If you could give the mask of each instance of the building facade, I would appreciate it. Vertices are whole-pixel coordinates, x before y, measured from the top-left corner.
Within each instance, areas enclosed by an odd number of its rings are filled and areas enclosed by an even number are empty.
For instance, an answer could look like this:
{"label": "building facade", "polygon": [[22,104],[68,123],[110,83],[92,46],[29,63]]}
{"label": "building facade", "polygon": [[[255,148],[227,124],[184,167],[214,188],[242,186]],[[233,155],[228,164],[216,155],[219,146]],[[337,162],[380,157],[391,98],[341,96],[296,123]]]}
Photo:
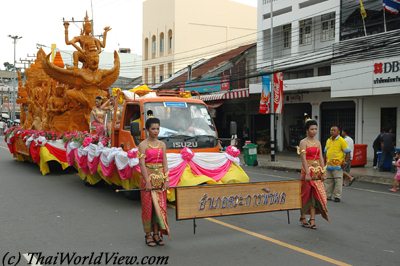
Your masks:
{"label": "building facade", "polygon": [[[258,5],[258,41],[257,52],[258,66],[264,71],[282,71],[284,75],[284,112],[277,117],[277,138],[279,150],[294,148],[305,135],[304,128],[304,112],[320,123],[319,138],[323,145],[329,136],[329,129],[333,125],[348,129],[356,143],[368,145],[368,157],[373,158],[372,142],[383,127],[390,128],[395,132],[398,146],[399,146],[399,110],[398,106],[400,91],[397,72],[398,52],[396,57],[395,47],[399,41],[395,36],[400,36],[396,28],[400,27],[399,17],[386,14],[386,28],[384,24],[382,0],[364,1],[367,14],[363,24],[358,1],[322,0],[273,0],[273,31],[272,46],[270,37],[271,19],[271,2],[267,0],[259,0]],[[259,93],[262,84],[250,86],[250,93]],[[377,64],[382,66],[382,73],[374,73]],[[273,67],[270,63],[273,58]]]}
{"label": "building facade", "polygon": [[216,1],[210,0],[197,1],[193,0],[145,0],[143,4],[143,82],[152,85],[159,83],[168,78],[174,73],[203,58],[209,58],[239,46],[255,42],[256,36],[256,8],[228,0],[220,0]]}

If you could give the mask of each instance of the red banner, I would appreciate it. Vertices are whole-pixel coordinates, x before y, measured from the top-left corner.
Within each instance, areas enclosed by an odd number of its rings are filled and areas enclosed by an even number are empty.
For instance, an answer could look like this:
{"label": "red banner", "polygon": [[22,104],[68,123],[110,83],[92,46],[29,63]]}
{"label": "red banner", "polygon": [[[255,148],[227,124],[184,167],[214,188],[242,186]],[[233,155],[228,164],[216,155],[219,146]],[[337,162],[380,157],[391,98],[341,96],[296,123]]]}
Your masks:
{"label": "red banner", "polygon": [[282,113],[283,109],[283,73],[281,72],[276,72],[278,73],[274,73],[274,112],[280,114]]}
{"label": "red banner", "polygon": [[[282,72],[278,72],[273,74],[274,82],[274,113],[278,113],[278,114],[282,113],[283,107],[283,74]],[[263,76],[262,79],[262,88],[260,104],[259,111],[260,114],[269,114],[271,110],[270,105],[270,86],[271,88],[270,80],[270,76]]]}
{"label": "red banner", "polygon": [[270,75],[265,75],[267,76],[262,76],[262,87],[260,103],[259,108],[259,113],[262,114],[266,114],[270,113],[270,95],[271,89],[270,91],[271,84]]}

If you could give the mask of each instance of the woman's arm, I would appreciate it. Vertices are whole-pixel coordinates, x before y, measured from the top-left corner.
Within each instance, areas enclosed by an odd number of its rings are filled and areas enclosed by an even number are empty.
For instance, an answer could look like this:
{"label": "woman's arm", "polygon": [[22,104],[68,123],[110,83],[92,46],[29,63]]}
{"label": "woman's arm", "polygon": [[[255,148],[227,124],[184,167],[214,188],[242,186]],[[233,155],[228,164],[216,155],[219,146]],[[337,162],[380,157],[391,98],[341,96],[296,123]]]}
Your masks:
{"label": "woman's arm", "polygon": [[151,190],[151,185],[150,181],[145,164],[145,154],[146,140],[139,144],[139,164],[142,176],[144,178],[145,182],[145,189],[147,190]]}
{"label": "woman's arm", "polygon": [[305,174],[305,179],[307,180],[311,180],[310,172],[309,169],[308,164],[306,158],[306,144],[304,140],[303,139],[300,143],[299,147],[300,149],[300,155],[302,166],[302,168],[304,169],[306,176]]}
{"label": "woman's arm", "polygon": [[[324,156],[323,155],[322,146],[320,142],[318,142],[319,147],[320,151],[320,157],[319,159],[320,165],[322,168],[323,169],[326,171],[325,168]],[[321,179],[324,180],[326,179],[326,172],[323,172],[321,176]]]}

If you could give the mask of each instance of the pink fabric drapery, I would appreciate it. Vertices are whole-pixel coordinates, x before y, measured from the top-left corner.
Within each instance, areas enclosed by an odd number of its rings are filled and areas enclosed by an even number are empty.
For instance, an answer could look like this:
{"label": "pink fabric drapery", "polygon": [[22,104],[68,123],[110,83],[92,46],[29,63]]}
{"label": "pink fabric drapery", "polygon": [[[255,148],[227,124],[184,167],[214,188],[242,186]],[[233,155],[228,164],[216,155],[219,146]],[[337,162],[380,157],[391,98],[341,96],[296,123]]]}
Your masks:
{"label": "pink fabric drapery", "polygon": [[74,150],[75,156],[75,162],[77,163],[78,167],[79,168],[80,168],[83,173],[88,174],[89,174],[89,170],[88,163],[87,155],[79,156],[78,151],[78,149],[76,149]]}
{"label": "pink fabric drapery", "polygon": [[73,166],[75,161],[75,151],[77,150],[76,148],[72,150],[68,153],[67,154],[67,161],[69,165],[69,166]]}
{"label": "pink fabric drapery", "polygon": [[100,160],[100,164],[101,170],[104,176],[109,177],[111,177],[113,172],[114,172],[115,168],[115,166],[114,161],[110,162],[109,166],[105,166]]}
{"label": "pink fabric drapery", "polygon": [[88,168],[91,174],[95,174],[97,171],[98,165],[100,161],[100,156],[96,157],[94,157],[91,163],[88,159],[87,162]]}
{"label": "pink fabric drapery", "polygon": [[230,167],[232,163],[230,160],[227,160],[227,161],[225,164],[218,168],[214,169],[207,169],[200,167],[202,166],[197,165],[191,161],[189,163],[190,166],[192,171],[195,175],[205,175],[215,180],[216,181],[218,181],[226,174]]}
{"label": "pink fabric drapery", "polygon": [[140,169],[139,165],[132,167],[131,168],[128,164],[124,169],[118,171],[120,178],[124,180],[132,178],[132,175],[133,171],[140,172]]}

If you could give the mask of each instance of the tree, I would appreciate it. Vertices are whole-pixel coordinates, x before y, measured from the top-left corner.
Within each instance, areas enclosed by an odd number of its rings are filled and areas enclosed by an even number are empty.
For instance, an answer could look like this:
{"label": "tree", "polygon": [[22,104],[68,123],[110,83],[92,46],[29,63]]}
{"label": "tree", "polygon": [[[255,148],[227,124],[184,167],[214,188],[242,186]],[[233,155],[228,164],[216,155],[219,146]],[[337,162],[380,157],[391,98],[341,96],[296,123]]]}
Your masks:
{"label": "tree", "polygon": [[6,71],[14,71],[15,69],[15,68],[14,64],[10,64],[9,62],[4,62],[3,64],[6,69]]}

